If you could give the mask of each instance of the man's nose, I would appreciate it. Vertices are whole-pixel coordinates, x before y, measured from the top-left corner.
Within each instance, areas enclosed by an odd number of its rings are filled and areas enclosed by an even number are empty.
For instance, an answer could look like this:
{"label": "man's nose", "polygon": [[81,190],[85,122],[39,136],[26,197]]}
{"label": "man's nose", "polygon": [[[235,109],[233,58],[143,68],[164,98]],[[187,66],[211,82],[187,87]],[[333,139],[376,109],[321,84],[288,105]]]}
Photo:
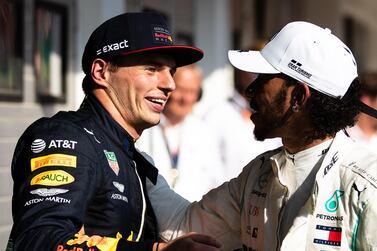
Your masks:
{"label": "man's nose", "polygon": [[176,88],[175,82],[171,73],[169,72],[171,71],[165,71],[161,73],[159,81],[159,87],[169,92],[171,92],[175,90]]}

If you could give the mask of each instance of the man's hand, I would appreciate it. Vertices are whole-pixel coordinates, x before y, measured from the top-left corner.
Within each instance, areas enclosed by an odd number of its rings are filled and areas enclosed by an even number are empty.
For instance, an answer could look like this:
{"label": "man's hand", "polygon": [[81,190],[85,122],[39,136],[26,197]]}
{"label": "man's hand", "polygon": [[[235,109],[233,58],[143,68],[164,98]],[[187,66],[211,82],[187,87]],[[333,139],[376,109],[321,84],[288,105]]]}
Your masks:
{"label": "man's hand", "polygon": [[166,243],[159,243],[157,250],[157,244],[154,245],[154,251],[173,251],[177,250],[182,251],[188,250],[193,251],[216,251],[220,250],[220,244],[213,238],[207,235],[200,234],[191,232],[176,239],[170,242]]}

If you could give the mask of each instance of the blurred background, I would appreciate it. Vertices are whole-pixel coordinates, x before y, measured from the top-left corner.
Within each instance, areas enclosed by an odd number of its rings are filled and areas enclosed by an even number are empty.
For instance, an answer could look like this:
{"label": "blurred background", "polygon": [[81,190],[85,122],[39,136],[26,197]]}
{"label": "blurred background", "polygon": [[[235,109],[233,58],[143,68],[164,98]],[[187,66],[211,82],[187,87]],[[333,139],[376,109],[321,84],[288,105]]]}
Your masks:
{"label": "blurred background", "polygon": [[198,113],[205,112],[208,107],[229,97],[233,91],[233,70],[227,59],[227,50],[247,48],[258,40],[267,40],[288,22],[296,20],[305,20],[330,29],[348,45],[354,53],[358,63],[359,71],[377,71],[377,1],[373,0],[232,0],[0,0],[0,211],[0,249],[4,250],[12,224],[11,209],[12,180],[10,173],[10,166],[14,148],[18,138],[26,127],[33,121],[42,116],[50,116],[59,110],[76,110],[83,99],[81,84],[83,76],[81,69],[81,56],[86,42],[93,29],[105,20],[123,12],[146,11],[157,11],[165,16],[173,31],[175,44],[192,44],[204,50],[206,56],[199,64],[203,71],[203,95],[196,107]]}

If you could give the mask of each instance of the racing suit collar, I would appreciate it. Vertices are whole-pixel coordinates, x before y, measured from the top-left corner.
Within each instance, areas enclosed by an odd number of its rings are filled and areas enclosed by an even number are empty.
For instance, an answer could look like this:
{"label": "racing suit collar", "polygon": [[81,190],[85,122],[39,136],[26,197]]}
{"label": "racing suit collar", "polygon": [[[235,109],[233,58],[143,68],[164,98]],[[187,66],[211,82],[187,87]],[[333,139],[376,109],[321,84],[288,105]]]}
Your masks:
{"label": "racing suit collar", "polygon": [[111,140],[122,146],[126,153],[130,158],[135,160],[137,169],[139,173],[143,176],[147,177],[153,184],[156,184],[158,173],[158,169],[154,166],[141,155],[136,149],[134,145],[134,141],[130,134],[116,122],[93,95],[87,95],[84,100],[80,108],[81,109],[89,109],[96,114],[96,122],[105,130],[103,130],[106,135],[111,138]]}

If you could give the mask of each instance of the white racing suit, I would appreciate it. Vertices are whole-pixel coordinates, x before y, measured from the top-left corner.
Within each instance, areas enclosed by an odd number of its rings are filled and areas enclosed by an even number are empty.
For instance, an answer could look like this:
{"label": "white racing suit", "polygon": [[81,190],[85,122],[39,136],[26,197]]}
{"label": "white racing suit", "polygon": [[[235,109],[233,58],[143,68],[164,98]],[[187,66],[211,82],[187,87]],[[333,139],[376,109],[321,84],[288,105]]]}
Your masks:
{"label": "white racing suit", "polygon": [[162,238],[166,240],[172,239],[186,232],[193,231],[208,234],[216,238],[222,245],[222,250],[233,250],[241,247],[245,250],[261,251],[282,250],[327,250],[377,250],[377,155],[373,154],[344,135],[343,131],[339,132],[334,139],[327,153],[296,192],[287,200],[287,189],[279,181],[275,173],[278,158],[282,153],[282,148],[267,152],[259,156],[249,163],[238,177],[207,193],[199,202],[189,203],[181,197],[172,192],[160,177],[156,187],[151,186],[149,190],[150,198],[158,220]]}

